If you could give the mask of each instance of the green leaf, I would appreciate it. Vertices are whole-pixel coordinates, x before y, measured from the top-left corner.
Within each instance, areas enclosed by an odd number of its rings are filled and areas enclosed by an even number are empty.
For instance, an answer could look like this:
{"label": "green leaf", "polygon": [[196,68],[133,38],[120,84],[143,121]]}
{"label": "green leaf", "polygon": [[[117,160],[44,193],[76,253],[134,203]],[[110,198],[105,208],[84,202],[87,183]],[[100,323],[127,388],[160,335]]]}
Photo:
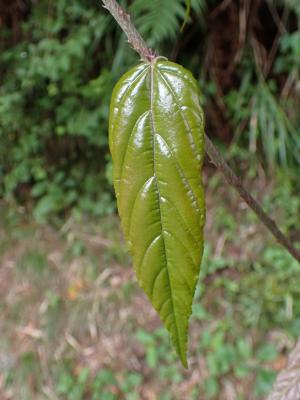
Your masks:
{"label": "green leaf", "polygon": [[170,334],[173,343],[184,366],[188,366],[186,358],[188,324],[203,251],[203,230],[205,215],[204,194],[200,175],[204,154],[204,118],[199,103],[199,94],[196,81],[189,72],[179,65],[157,58],[151,64],[143,63],[133,68],[120,79],[113,92],[110,111],[109,143],[113,161],[114,177],[114,184],[122,227],[133,257],[133,262],[139,283],[146,293]]}

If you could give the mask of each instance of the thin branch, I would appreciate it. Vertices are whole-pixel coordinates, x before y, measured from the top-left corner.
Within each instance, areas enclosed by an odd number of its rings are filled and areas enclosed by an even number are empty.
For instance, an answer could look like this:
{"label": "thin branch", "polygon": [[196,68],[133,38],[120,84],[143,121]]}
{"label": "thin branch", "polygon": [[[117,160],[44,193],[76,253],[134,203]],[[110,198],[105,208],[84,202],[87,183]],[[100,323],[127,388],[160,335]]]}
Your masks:
{"label": "thin branch", "polygon": [[[251,195],[243,186],[241,181],[228,165],[223,157],[207,136],[205,136],[206,146],[206,151],[214,165],[220,170],[229,184],[235,188],[242,198],[255,213],[259,219],[268,229],[282,246],[300,263],[300,252],[294,247],[292,243],[280,230],[272,219],[266,214],[262,208]],[[118,4],[116,0],[102,0],[104,7],[110,12],[126,35],[130,43],[144,61],[151,62],[156,56],[155,52],[148,48],[145,42],[131,21],[129,14],[124,11],[122,7]]]}
{"label": "thin branch", "polygon": [[148,47],[143,39],[132,23],[130,15],[114,0],[102,0],[103,7],[107,9],[115,19],[121,28],[128,38],[128,42],[132,45],[133,49],[139,54],[142,60],[150,62],[157,56],[154,51]]}
{"label": "thin branch", "polygon": [[280,244],[284,246],[295,259],[300,263],[300,253],[293,245],[289,240],[280,230],[277,226],[275,222],[270,218],[247,190],[243,186],[241,181],[236,175],[226,162],[226,161],[207,136],[206,137],[206,151],[210,158],[217,168],[221,171],[229,185],[233,186],[238,192],[242,198],[247,204],[255,213],[259,219],[269,230],[274,236]]}

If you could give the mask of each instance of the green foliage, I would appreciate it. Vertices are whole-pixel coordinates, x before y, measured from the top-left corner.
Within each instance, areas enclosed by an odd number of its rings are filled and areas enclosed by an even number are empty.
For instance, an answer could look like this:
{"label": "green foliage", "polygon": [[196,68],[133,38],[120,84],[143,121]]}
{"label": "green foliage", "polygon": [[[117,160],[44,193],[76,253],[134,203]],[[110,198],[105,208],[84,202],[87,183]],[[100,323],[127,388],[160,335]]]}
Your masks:
{"label": "green foliage", "polygon": [[[168,338],[164,329],[160,328],[152,333],[139,329],[135,335],[138,342],[142,344],[145,354],[145,361],[147,365],[150,369],[154,370],[158,368],[164,364],[166,360],[174,366],[175,359],[173,354],[168,351],[169,347]],[[172,378],[179,381],[181,380],[181,376],[177,368],[175,368],[175,371],[165,366],[160,372],[162,377],[166,377],[171,374]],[[177,378],[173,375],[177,374]]]}
{"label": "green foliage", "polygon": [[71,374],[66,373],[62,373],[59,377],[57,384],[56,390],[58,395],[63,395],[69,400],[79,400],[83,399],[88,380],[89,374],[89,369],[84,368],[75,379]]}
{"label": "green foliage", "polygon": [[137,390],[143,379],[141,374],[129,371],[125,371],[121,374],[115,374],[114,371],[108,368],[103,368],[96,373],[98,374],[92,374],[88,368],[82,368],[79,374],[74,374],[67,362],[64,369],[58,369],[56,374],[57,378],[55,393],[59,396],[67,400],[82,400],[88,397],[91,400],[99,400],[103,399],[112,400],[116,400],[121,397],[127,400],[138,400]]}
{"label": "green foliage", "polygon": [[[70,4],[65,0],[58,0],[49,6],[48,1],[43,0],[36,3],[27,2],[17,16],[9,15],[1,30],[0,78],[0,196],[10,201],[16,199],[30,209],[34,208],[34,215],[39,220],[45,220],[52,215],[64,216],[65,211],[73,210],[76,215],[82,212],[100,216],[115,210],[111,190],[111,166],[107,146],[108,105],[113,85],[121,74],[138,59],[130,49],[120,30],[100,4],[89,0],[82,1],[76,0]],[[248,147],[257,156],[256,149],[260,149],[262,155],[270,165],[299,165],[299,103],[297,99],[297,83],[299,79],[299,2],[295,0],[279,0],[269,4],[279,15],[284,7],[288,12],[289,16],[285,31],[278,31],[277,53],[268,75],[261,74],[262,66],[255,63],[251,47],[253,33],[250,29],[242,53],[241,62],[236,64],[236,84],[226,93],[225,102],[233,129],[238,139],[238,151],[242,151],[240,146]],[[209,99],[219,104],[219,82],[211,74],[215,66],[206,71],[207,61],[218,43],[205,44],[210,36],[207,27],[203,22],[217,3],[203,0],[128,1],[122,3],[131,10],[135,22],[149,44],[157,49],[160,54],[169,56],[171,47],[179,61],[198,75],[200,70],[203,93],[200,100],[209,107]],[[189,13],[188,23],[180,37],[178,32]],[[200,43],[195,49],[193,37]],[[14,19],[16,22],[13,29],[9,21]],[[210,29],[214,29],[213,20]]]}
{"label": "green foliage", "polygon": [[[187,399],[196,400],[202,398],[223,400],[225,390],[230,390],[237,399],[264,399],[271,388],[276,373],[284,364],[288,353],[300,333],[299,266],[285,251],[277,247],[249,210],[241,208],[236,196],[227,197],[220,179],[209,179],[206,198],[214,200],[208,209],[214,217],[214,224],[207,232],[208,239],[202,264],[200,284],[196,291],[190,330],[189,370],[182,369],[175,353],[170,347],[168,334],[150,309],[132,276],[131,268],[120,240],[117,219],[110,216],[97,221],[87,220],[72,227],[71,220],[61,233],[46,226],[39,226],[22,213],[11,212],[9,208],[0,208],[1,221],[0,242],[2,278],[1,282],[0,319],[2,326],[0,342],[0,368],[5,383],[3,388],[12,398],[28,400],[44,400],[45,396],[67,400],[138,399],[150,393],[159,400]],[[270,195],[265,191],[265,205],[270,213],[280,210],[276,217],[285,229],[292,231],[298,227],[300,204],[295,187],[282,176],[276,183],[277,190]],[[91,337],[90,331],[94,326],[97,334]]]}
{"label": "green foliage", "polygon": [[[227,117],[229,130],[234,133],[234,151],[230,155],[237,154],[242,155],[244,147],[248,149],[246,153],[247,159],[252,155],[255,162],[260,158],[265,166],[273,172],[279,165],[287,170],[298,170],[300,163],[300,136],[299,125],[300,121],[299,92],[298,88],[300,65],[300,37],[299,33],[300,21],[300,9],[298,0],[279,0],[274,2],[266,1],[261,2],[256,12],[250,13],[248,25],[249,30],[245,37],[245,41],[240,45],[237,51],[237,60],[228,64],[228,70],[221,71],[218,77],[211,73],[214,65],[202,73],[202,79],[205,96],[204,100],[209,111],[214,115],[209,108],[217,104],[221,113]],[[251,26],[251,22],[259,20],[262,27],[267,21],[274,25],[275,33],[267,28],[263,30],[261,37]],[[212,53],[222,51],[222,36],[216,42],[217,49],[211,49]],[[225,80],[224,86],[222,79],[227,77],[227,72],[231,80],[229,88]],[[265,20],[260,20],[263,9],[267,16]],[[202,56],[195,56],[199,64]],[[215,68],[219,68],[218,61],[223,61],[217,59]],[[234,36],[234,29],[231,36],[233,44]],[[220,93],[224,94],[220,102]],[[222,117],[220,124],[225,123]]]}
{"label": "green foliage", "polygon": [[132,254],[135,269],[139,283],[145,291],[169,332],[174,346],[184,365],[187,366],[186,356],[188,323],[202,256],[205,212],[204,196],[200,174],[204,156],[204,128],[203,113],[200,106],[197,84],[190,72],[178,65],[158,58],[151,63],[142,63],[125,74],[118,82],[113,93],[111,103],[109,142],[112,155],[114,172],[114,185],[124,233]]}
{"label": "green foliage", "polygon": [[68,368],[63,369],[65,370],[60,371],[57,377],[57,381],[55,391],[58,396],[63,396],[64,399],[69,400],[84,400],[87,396],[91,400],[100,400],[104,398],[108,400],[117,400],[120,394],[125,400],[137,400],[138,398],[135,392],[136,389],[142,381],[142,377],[140,374],[132,372],[126,372],[120,376],[117,377],[112,370],[105,368],[101,369],[96,375],[92,376],[88,368],[83,368],[77,376]]}
{"label": "green foliage", "polygon": [[[288,348],[300,330],[299,268],[286,252],[268,243],[265,232],[260,233],[255,216],[243,212],[243,223],[239,224],[236,207],[229,208],[222,197],[222,206],[215,209],[212,239],[206,250],[201,274],[202,282],[196,296],[202,302],[194,304],[191,351],[192,371],[183,373],[178,367],[164,331],[145,327],[139,332],[132,312],[123,327],[133,356],[131,365],[107,359],[112,364],[93,373],[85,367],[78,367],[90,349],[89,336],[84,328],[90,324],[91,311],[95,306],[100,323],[97,327],[100,333],[107,324],[107,314],[111,317],[128,304],[118,305],[112,312],[113,302],[124,302],[136,295],[134,279],[117,290],[109,287],[108,280],[120,285],[120,277],[113,267],[113,277],[100,274],[101,288],[93,286],[99,274],[99,256],[105,265],[129,265],[124,248],[115,243],[88,258],[90,243],[80,237],[80,228],[74,235],[58,236],[47,254],[45,249],[51,240],[44,231],[35,236],[35,228],[23,230],[24,221],[11,209],[0,210],[2,225],[8,222],[0,236],[1,276],[1,292],[7,286],[11,291],[1,297],[0,309],[3,319],[0,346],[0,369],[9,397],[38,400],[47,397],[106,399],[135,399],[140,386],[152,385],[159,400],[175,399],[180,389],[190,383],[193,388],[188,394],[190,399],[223,398],[224,384],[233,383],[239,399],[260,398],[269,390],[274,379],[273,361],[285,356],[286,349],[281,347],[281,339]],[[71,209],[78,219],[82,212],[100,216],[115,210],[111,194],[112,166],[107,148],[108,103],[114,83],[120,75],[137,60],[119,29],[99,3],[91,0],[17,2],[23,9],[5,18],[6,10],[15,9],[13,0],[1,16],[0,70],[0,196],[12,202],[16,199],[30,209],[39,221],[54,215],[64,216]],[[129,5],[147,42],[164,55],[171,54],[200,77],[203,89],[201,100],[207,109],[225,104],[231,132],[235,133],[238,146],[232,154],[239,156],[240,166],[247,168],[252,155],[251,176],[256,176],[258,157],[274,169],[281,165],[290,167],[289,174],[284,171],[272,196],[265,196],[264,205],[285,227],[297,239],[300,210],[298,191],[299,171],[299,50],[300,2],[294,0],[263,1],[254,17],[251,10],[245,41],[232,59],[223,75],[214,76],[219,64],[214,62],[219,50],[218,18],[225,22],[231,5],[215,17],[211,16],[219,1],[191,0],[190,18],[183,34],[179,35],[189,1],[180,0],[156,1],[124,0],[122,4]],[[89,277],[87,293],[81,294],[81,287],[70,293],[76,298],[71,301],[66,293],[70,276],[81,268]],[[272,24],[273,16],[265,10],[271,6],[282,22],[264,33],[276,51],[269,70],[264,68],[272,58],[272,52],[252,27]],[[83,346],[75,351],[66,347],[66,331],[77,338]],[[234,71],[234,78],[229,89],[222,86],[227,70]],[[198,371],[210,373],[204,383],[188,377]],[[64,240],[68,242],[64,261],[55,259]],[[211,135],[220,134],[211,124],[216,116],[206,112]],[[109,334],[118,338],[122,329],[112,323]],[[56,369],[63,364],[65,354],[73,356],[70,366]],[[254,235],[239,235],[247,225],[255,231]],[[34,244],[24,251],[24,243],[34,237]],[[144,299],[137,297],[137,315]],[[242,392],[243,385],[252,392],[245,397]],[[34,327],[32,336],[22,328]],[[210,22],[208,29],[203,22],[209,14]],[[257,54],[253,44],[257,44],[263,50]],[[10,340],[22,339],[20,347]],[[235,29],[230,39],[237,39]],[[98,337],[93,347],[97,353]],[[143,350],[136,351],[136,341]],[[95,232],[93,228],[89,234],[94,238]],[[294,175],[293,183],[286,180]],[[108,226],[101,220],[106,232]]]}
{"label": "green foliage", "polygon": [[[1,137],[0,160],[0,194],[8,199],[16,195],[24,201],[31,197],[36,202],[35,215],[39,220],[52,214],[57,214],[72,207],[90,213],[101,215],[113,211],[112,198],[108,190],[109,186],[105,176],[108,106],[115,75],[110,69],[111,63],[114,59],[113,40],[109,38],[113,31],[109,16],[96,5],[92,6],[78,1],[69,5],[62,0],[49,6],[45,0],[29,7],[28,12],[29,18],[21,25],[22,33],[21,39],[15,46],[6,48],[1,53],[0,123]],[[9,38],[12,32],[7,30],[6,34]],[[106,54],[105,61],[101,54]]]}
{"label": "green foliage", "polygon": [[[174,39],[179,31],[181,21],[188,19],[190,9],[200,14],[204,11],[206,2],[203,0],[194,0],[187,2],[184,0],[164,0],[163,2],[159,0],[146,1],[142,0],[134,0],[131,9],[135,18],[136,24],[139,30],[147,40],[150,46],[156,46],[164,40],[169,39]],[[188,13],[186,15],[186,7]]]}
{"label": "green foliage", "polygon": [[[107,153],[107,127],[109,98],[116,79],[137,57],[129,50],[122,34],[105,10],[97,2],[77,0],[71,4],[64,0],[60,0],[50,5],[44,0],[37,3],[25,5],[23,21],[19,21],[19,35],[16,41],[9,25],[0,32],[3,38],[0,59],[0,196],[10,200],[16,198],[26,205],[33,203],[35,217],[41,221],[52,215],[60,215],[67,210],[102,215],[114,211],[114,207],[110,184],[108,180],[110,163]],[[184,1],[147,2],[135,0],[131,5],[139,27],[154,46],[167,39],[174,39],[185,13]],[[194,13],[202,13],[205,3],[201,0],[193,0],[191,6]]]}
{"label": "green foliage", "polygon": [[270,81],[266,82],[260,78],[257,85],[253,85],[250,72],[244,77],[239,91],[232,91],[226,96],[225,100],[229,110],[230,116],[238,128],[237,135],[241,135],[239,128],[243,126],[246,118],[249,122],[248,140],[250,151],[255,152],[261,146],[266,158],[267,163],[273,168],[278,163],[286,167],[292,163],[300,163],[300,137],[298,132],[293,123],[295,119],[290,120],[284,108],[283,102],[279,102],[276,98],[276,94],[277,90],[275,82]]}

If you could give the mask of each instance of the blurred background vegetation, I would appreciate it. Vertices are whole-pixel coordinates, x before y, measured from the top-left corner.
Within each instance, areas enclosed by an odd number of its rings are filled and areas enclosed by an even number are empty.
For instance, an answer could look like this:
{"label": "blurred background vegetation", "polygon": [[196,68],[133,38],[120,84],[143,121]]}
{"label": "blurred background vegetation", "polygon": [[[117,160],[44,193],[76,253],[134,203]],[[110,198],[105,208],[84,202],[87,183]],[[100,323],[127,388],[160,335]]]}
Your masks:
{"label": "blurred background vegetation", "polygon": [[[279,247],[235,194],[225,185],[209,163],[204,168],[207,202],[206,249],[192,322],[191,334],[190,371],[183,371],[170,348],[166,334],[137,286],[119,230],[111,179],[111,163],[107,143],[107,127],[110,96],[115,83],[126,70],[138,62],[138,58],[128,45],[123,34],[98,1],[86,0],[13,0],[0,3],[0,258],[0,399],[93,399],[221,399],[261,399],[270,391],[276,373],[284,366],[287,354],[300,332],[300,267]],[[246,181],[247,185],[297,246],[300,241],[300,79],[300,0],[191,0],[190,17],[181,33],[181,28],[186,15],[186,2],[182,0],[119,1],[130,11],[137,26],[149,44],[161,54],[192,70],[201,87],[201,100],[206,116],[207,132],[217,143],[232,166]]]}

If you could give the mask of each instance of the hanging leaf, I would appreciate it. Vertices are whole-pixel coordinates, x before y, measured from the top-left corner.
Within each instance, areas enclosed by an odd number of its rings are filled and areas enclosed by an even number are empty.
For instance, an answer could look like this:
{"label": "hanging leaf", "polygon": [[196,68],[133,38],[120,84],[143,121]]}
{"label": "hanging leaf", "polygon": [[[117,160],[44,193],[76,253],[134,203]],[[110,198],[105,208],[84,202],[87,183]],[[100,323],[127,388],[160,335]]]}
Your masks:
{"label": "hanging leaf", "polygon": [[189,72],[179,65],[157,58],[151,63],[143,63],[133,68],[120,79],[113,91],[110,112],[109,143],[113,161],[115,191],[123,230],[131,251],[138,280],[170,334],[173,343],[184,366],[188,366],[186,358],[188,323],[191,312],[194,293],[198,277],[203,248],[203,230],[205,215],[204,194],[200,175],[204,154],[204,118],[199,103],[199,95],[196,81]]}

